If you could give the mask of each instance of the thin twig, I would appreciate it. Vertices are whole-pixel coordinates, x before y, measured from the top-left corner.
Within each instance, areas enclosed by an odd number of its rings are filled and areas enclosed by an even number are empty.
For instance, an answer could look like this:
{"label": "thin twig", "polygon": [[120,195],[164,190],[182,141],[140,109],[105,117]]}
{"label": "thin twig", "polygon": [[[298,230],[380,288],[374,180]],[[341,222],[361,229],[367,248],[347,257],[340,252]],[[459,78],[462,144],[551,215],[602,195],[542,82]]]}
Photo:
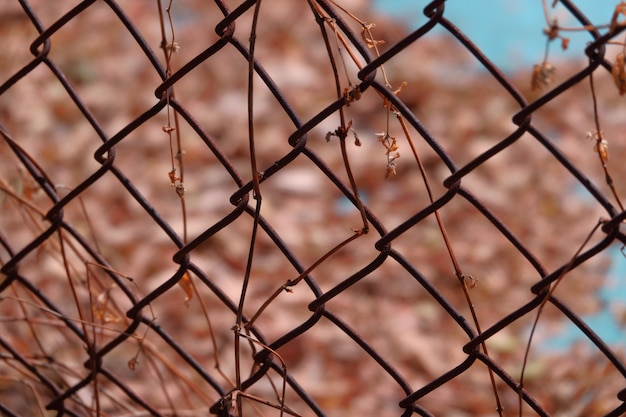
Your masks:
{"label": "thin twig", "polygon": [[614,185],[614,182],[609,172],[607,164],[608,162],[608,146],[606,141],[603,136],[603,132],[600,125],[597,101],[593,78],[593,72],[589,76],[590,88],[592,97],[594,121],[596,129],[595,132],[595,150],[598,155],[599,160],[605,175],[605,180],[617,202],[621,210],[624,211],[624,207]]}
{"label": "thin twig", "polygon": [[519,417],[522,417],[523,413],[522,405],[523,399],[523,393],[525,372],[529,356],[532,341],[543,309],[552,296],[559,284],[573,266],[576,259],[588,243],[595,232],[604,222],[601,218],[594,226],[575,253],[571,258],[568,263],[551,286],[549,290],[546,294],[537,308],[537,312],[527,342],[521,369],[520,374],[520,380],[518,386],[518,395]]}
{"label": "thin twig", "polygon": [[[473,320],[477,332],[480,336],[482,332],[480,324],[466,281],[470,276],[463,273],[454,251],[443,221],[439,211],[435,210],[434,215],[455,272],[455,274],[461,285],[462,290]],[[434,196],[423,164],[411,137],[408,127],[398,111],[395,113],[414,156],[427,191],[430,202],[434,203]],[[496,410],[501,417],[504,411],[497,388],[494,373],[490,366],[488,370],[493,393],[496,403]],[[485,342],[481,342],[481,347],[485,355],[489,357],[488,349]]]}

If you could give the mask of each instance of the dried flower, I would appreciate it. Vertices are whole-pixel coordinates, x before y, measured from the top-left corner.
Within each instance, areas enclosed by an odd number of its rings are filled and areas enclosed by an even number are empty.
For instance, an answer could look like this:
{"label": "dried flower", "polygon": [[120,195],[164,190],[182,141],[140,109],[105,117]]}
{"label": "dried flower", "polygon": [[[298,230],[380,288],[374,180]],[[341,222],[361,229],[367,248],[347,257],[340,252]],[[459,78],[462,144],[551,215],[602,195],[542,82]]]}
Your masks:
{"label": "dried flower", "polygon": [[476,288],[478,284],[478,278],[476,278],[471,275],[463,275],[462,278],[469,281],[469,288],[472,289]]}
{"label": "dried flower", "polygon": [[548,28],[544,29],[544,34],[547,35],[549,40],[553,40],[559,37],[559,29],[557,21],[556,17],[555,19],[554,17]]}
{"label": "dried flower", "polygon": [[397,166],[394,160],[399,159],[400,155],[395,137],[390,136],[387,132],[381,132],[375,134],[378,140],[385,148],[385,152],[387,159],[387,164],[386,168],[385,179],[386,179],[391,175],[395,175],[397,171]]}
{"label": "dried flower", "polygon": [[594,131],[586,133],[586,139],[595,141],[594,147],[594,151],[598,153],[603,163],[607,164],[608,160],[608,142],[605,140],[601,131],[599,132]]}
{"label": "dried flower", "polygon": [[173,41],[172,42],[166,43],[162,43],[162,47],[167,54],[170,55],[173,53],[175,53],[179,52],[180,48],[180,46],[177,42]]}
{"label": "dried flower", "polygon": [[176,192],[181,198],[185,196],[184,195],[186,190],[186,188],[182,182],[178,182],[174,184],[173,185],[173,186]]}
{"label": "dried flower", "polygon": [[96,301],[92,307],[93,316],[95,320],[101,323],[120,323],[120,318],[116,315],[109,311],[109,290],[103,292],[96,297]]}
{"label": "dried flower", "polygon": [[385,43],[385,41],[383,40],[377,40],[373,39],[371,33],[370,29],[371,29],[377,26],[374,23],[368,24],[362,26],[361,32],[361,36],[362,38],[365,42],[368,47],[368,48],[372,48],[376,47]]}

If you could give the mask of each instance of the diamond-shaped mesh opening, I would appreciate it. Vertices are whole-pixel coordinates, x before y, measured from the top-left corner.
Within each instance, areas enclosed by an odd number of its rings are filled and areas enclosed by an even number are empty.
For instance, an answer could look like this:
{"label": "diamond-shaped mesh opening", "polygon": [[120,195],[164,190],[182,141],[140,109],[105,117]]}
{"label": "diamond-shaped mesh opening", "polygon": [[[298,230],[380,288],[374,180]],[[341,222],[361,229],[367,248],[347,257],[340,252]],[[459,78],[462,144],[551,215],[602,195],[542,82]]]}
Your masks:
{"label": "diamond-shaped mesh opening", "polygon": [[[536,51],[536,65],[519,63],[502,68],[449,0],[408,8],[404,21],[371,11],[369,2],[325,0],[293,1],[87,1],[74,4],[23,0],[0,8],[0,30],[5,46],[0,64],[0,411],[3,415],[218,416],[292,415],[617,416],[626,412],[623,282],[624,208],[623,117],[626,83],[623,38],[625,7],[621,2],[600,21],[589,21],[572,0],[536,5],[550,49]],[[505,36],[519,21],[485,11],[483,18],[499,19],[495,36]]]}

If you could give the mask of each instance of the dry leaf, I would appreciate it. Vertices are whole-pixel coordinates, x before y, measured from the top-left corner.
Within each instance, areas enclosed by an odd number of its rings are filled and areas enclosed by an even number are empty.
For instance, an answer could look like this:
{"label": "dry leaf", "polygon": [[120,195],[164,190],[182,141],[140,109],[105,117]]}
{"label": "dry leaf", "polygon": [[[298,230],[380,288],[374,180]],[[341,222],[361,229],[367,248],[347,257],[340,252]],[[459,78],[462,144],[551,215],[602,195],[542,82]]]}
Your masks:
{"label": "dry leaf", "polygon": [[192,281],[191,283],[191,278],[188,272],[185,272],[183,276],[178,283],[184,291],[186,295],[184,302],[187,304],[193,299],[193,295],[194,291]]}
{"label": "dry leaf", "polygon": [[540,65],[534,65],[532,77],[531,82],[531,87],[533,91],[537,91],[542,89],[552,83],[556,69],[552,65],[547,62],[544,62]]}
{"label": "dry leaf", "polygon": [[613,65],[612,72],[614,82],[618,89],[620,95],[624,95],[626,92],[626,80],[625,59],[624,55],[625,54],[621,53],[616,56],[616,59]]}

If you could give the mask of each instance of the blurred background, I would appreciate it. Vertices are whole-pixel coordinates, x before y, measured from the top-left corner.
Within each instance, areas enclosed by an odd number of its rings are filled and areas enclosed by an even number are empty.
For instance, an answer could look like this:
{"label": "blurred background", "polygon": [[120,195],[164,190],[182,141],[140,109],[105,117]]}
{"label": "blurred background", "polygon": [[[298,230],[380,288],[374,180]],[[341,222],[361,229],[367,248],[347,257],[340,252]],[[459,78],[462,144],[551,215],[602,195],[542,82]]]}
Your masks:
{"label": "blurred background", "polygon": [[[237,10],[242,1],[209,2],[196,0],[91,2],[8,1],[0,9],[0,33],[5,41],[0,60],[0,175],[2,294],[0,301],[0,402],[6,415],[58,415],[45,407],[60,397],[68,415],[205,415],[230,406],[238,366],[254,375],[254,354],[284,339],[274,351],[275,368],[244,391],[274,405],[245,399],[244,415],[279,415],[281,407],[297,416],[408,415],[489,416],[501,401],[505,415],[518,415],[518,393],[499,375],[493,385],[486,365],[478,360],[438,387],[434,382],[468,360],[463,348],[472,339],[463,326],[476,327],[450,256],[451,251],[470,280],[469,295],[482,330],[497,329],[487,340],[490,359],[514,381],[518,381],[537,308],[521,313],[537,297],[529,288],[569,263],[599,220],[612,217],[624,192],[624,104],[609,68],[592,70],[600,124],[610,152],[607,165],[616,194],[608,187],[593,134],[597,129],[588,76],[578,83],[568,81],[591,67],[583,49],[593,38],[585,31],[559,32],[571,42],[563,51],[560,38],[550,42],[547,57],[555,72],[540,90],[532,88],[533,66],[545,62],[548,24],[540,1],[446,0],[444,14],[506,77],[503,84],[448,30],[438,23],[384,63],[384,75],[404,106],[402,115],[420,122],[404,131],[380,93],[368,86],[358,100],[340,106],[351,126],[345,158],[336,134],[342,122],[338,110],[324,113],[338,98],[332,62],[338,67],[340,91],[359,85],[358,70],[378,54],[369,41],[383,54],[429,22],[423,1],[264,1],[260,9],[255,57],[275,84],[269,86],[255,76],[253,123],[258,170],[271,173],[261,184],[263,227],[255,241],[245,302],[240,301],[248,264],[256,201],[248,190],[248,211],[237,211],[233,197],[252,179],[248,123],[248,61],[234,42],[222,44],[215,28],[224,18],[224,9]],[[603,352],[561,311],[548,303],[543,310],[525,370],[524,385],[533,400],[522,405],[524,415],[586,416],[619,415],[624,384],[626,265],[619,236],[566,274],[554,293],[573,315],[583,320],[608,347]],[[433,212],[414,222],[410,220],[432,206],[423,177],[427,178],[435,201],[447,195],[452,163],[455,169],[471,166],[460,185],[480,203],[456,193],[438,209],[450,242],[447,246]],[[609,24],[618,3],[572,1],[595,26]],[[249,318],[257,315],[256,329],[237,354],[233,333],[238,308]],[[235,16],[234,40],[248,47],[254,6]],[[168,64],[161,44],[171,43],[170,71],[176,78],[171,104],[158,94]],[[582,26],[561,3],[546,10],[564,27]],[[369,213],[370,233],[347,242],[363,225],[359,205],[349,198],[356,190]],[[533,126],[510,143],[506,140],[520,128],[512,118],[529,107]],[[395,175],[388,176],[390,150],[381,144],[381,132],[396,139]],[[409,266],[390,256],[383,259],[376,243],[398,229],[389,245]],[[478,207],[484,207],[519,240],[529,260]],[[309,121],[304,150],[291,159],[296,132]],[[96,158],[105,142],[115,147],[111,169]],[[45,216],[66,196],[62,227]],[[619,34],[604,54],[609,65],[624,48]],[[309,267],[308,278],[272,299],[272,294]],[[108,347],[95,371],[89,368],[89,352]],[[607,234],[597,230],[583,250],[602,244]],[[193,265],[181,275],[181,247]],[[280,388],[285,373],[294,380],[283,398]],[[59,29],[35,43],[40,33],[58,23]],[[407,395],[424,391],[423,395],[400,408]],[[81,4],[85,8],[65,22],[62,17]],[[493,148],[499,151],[478,163],[472,162]],[[327,315],[310,308],[321,300]],[[568,86],[547,100],[543,99],[562,84]],[[375,80],[384,85],[383,72],[378,67]],[[295,331],[310,321],[314,324],[299,334]],[[411,153],[419,153],[423,171]]]}

